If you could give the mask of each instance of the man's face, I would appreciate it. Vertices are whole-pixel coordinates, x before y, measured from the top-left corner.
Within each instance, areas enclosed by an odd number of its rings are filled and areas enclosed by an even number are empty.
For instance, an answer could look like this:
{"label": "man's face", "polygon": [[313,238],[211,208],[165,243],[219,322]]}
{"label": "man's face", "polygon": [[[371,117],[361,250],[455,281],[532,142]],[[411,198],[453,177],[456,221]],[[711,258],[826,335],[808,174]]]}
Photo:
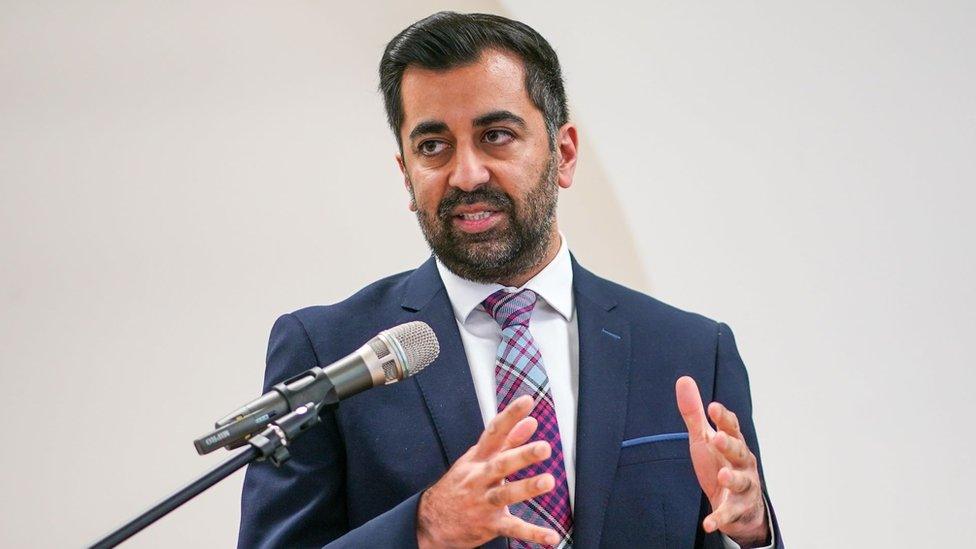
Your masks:
{"label": "man's face", "polygon": [[[522,61],[514,54],[487,49],[476,63],[439,72],[411,66],[403,74],[401,88],[404,121],[400,129],[403,148],[398,160],[421,228],[434,253],[455,273],[465,278],[483,282],[499,282],[513,279],[537,266],[551,252],[556,232],[555,217],[558,186],[568,187],[572,180],[572,166],[565,170],[558,139],[555,151],[551,146],[542,114],[534,105],[525,90]],[[571,129],[573,152],[575,156],[575,129]]]}

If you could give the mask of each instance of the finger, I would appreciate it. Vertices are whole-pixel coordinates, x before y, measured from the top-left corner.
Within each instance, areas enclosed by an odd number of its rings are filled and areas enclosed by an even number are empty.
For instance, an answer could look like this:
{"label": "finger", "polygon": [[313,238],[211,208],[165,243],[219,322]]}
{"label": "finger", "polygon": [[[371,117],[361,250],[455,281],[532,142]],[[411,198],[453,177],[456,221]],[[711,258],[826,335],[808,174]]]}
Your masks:
{"label": "finger", "polygon": [[486,466],[486,484],[494,484],[531,464],[539,462],[549,458],[552,452],[552,447],[548,441],[539,441],[501,452],[489,460]]}
{"label": "finger", "polygon": [[742,471],[737,471],[727,467],[723,467],[718,474],[718,481],[720,485],[728,489],[733,493],[741,494],[748,491],[753,485],[753,481],[749,474]]}
{"label": "finger", "polygon": [[538,428],[538,422],[534,417],[530,416],[519,420],[509,433],[501,449],[503,451],[523,445],[529,440]]}
{"label": "finger", "polygon": [[509,433],[518,422],[530,413],[534,402],[531,396],[524,395],[513,401],[490,421],[478,441],[475,454],[482,459],[499,451]]}
{"label": "finger", "polygon": [[718,402],[712,402],[708,407],[708,414],[718,429],[726,432],[733,437],[743,439],[741,432],[736,414]]}
{"label": "finger", "polygon": [[691,440],[701,440],[706,438],[710,428],[707,421],[698,387],[694,380],[688,376],[683,376],[677,380],[675,389],[678,408],[686,425]]}
{"label": "finger", "polygon": [[711,445],[717,450],[731,463],[737,467],[743,468],[751,466],[752,462],[752,454],[746,445],[745,442],[737,438],[733,438],[723,431],[718,431],[711,441]]}
{"label": "finger", "polygon": [[539,544],[556,546],[559,543],[560,537],[554,530],[534,525],[513,516],[509,515],[499,521],[497,529],[497,533],[501,536]]}
{"label": "finger", "polygon": [[710,533],[716,530],[721,530],[725,531],[737,523],[742,522],[746,522],[748,507],[741,504],[735,504],[727,500],[727,503],[722,505],[703,520],[703,527],[705,531]]}
{"label": "finger", "polygon": [[489,489],[486,493],[486,498],[490,504],[497,507],[506,506],[533,498],[551,491],[555,485],[554,477],[547,473],[541,475],[503,484],[497,487]]}

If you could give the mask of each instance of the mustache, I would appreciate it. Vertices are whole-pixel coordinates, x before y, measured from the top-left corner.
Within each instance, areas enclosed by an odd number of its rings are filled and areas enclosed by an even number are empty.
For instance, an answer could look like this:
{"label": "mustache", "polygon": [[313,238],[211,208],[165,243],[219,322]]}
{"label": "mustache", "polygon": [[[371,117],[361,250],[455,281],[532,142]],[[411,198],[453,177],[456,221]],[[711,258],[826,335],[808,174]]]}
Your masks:
{"label": "mustache", "polygon": [[462,191],[454,188],[443,198],[439,204],[437,212],[438,217],[442,219],[450,218],[452,210],[458,206],[479,203],[484,203],[493,208],[506,212],[510,212],[514,207],[514,203],[508,195],[500,190],[486,187],[481,187],[470,192]]}

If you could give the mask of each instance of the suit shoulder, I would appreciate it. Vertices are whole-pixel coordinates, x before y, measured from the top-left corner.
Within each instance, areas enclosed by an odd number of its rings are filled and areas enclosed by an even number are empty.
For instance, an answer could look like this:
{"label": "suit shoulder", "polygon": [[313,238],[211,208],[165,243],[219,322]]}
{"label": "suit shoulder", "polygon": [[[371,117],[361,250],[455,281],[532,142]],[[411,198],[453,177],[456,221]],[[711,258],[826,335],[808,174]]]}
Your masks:
{"label": "suit shoulder", "polygon": [[684,310],[641,292],[602,278],[597,277],[605,286],[607,294],[613,297],[619,307],[630,316],[644,323],[662,328],[667,328],[667,331],[699,334],[709,337],[714,337],[718,331],[719,322],[700,314]]}
{"label": "suit shoulder", "polygon": [[344,325],[354,324],[356,319],[370,315],[363,315],[363,311],[374,311],[382,307],[387,307],[391,304],[399,306],[399,299],[403,294],[405,282],[415,270],[408,270],[378,280],[364,287],[345,299],[332,304],[308,306],[290,313],[306,326],[312,326],[339,321]]}

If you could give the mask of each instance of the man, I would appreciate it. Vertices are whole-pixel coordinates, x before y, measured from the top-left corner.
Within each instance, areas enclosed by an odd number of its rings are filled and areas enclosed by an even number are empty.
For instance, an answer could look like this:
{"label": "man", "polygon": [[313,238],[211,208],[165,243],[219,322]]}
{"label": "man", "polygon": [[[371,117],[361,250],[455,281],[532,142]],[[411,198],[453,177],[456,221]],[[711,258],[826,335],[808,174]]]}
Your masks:
{"label": "man", "polygon": [[[291,448],[293,458],[278,470],[264,463],[249,468],[245,483],[239,546],[310,547],[519,547],[541,545],[559,547],[753,547],[783,543],[764,492],[746,374],[728,326],[674,308],[600,278],[580,267],[570,253],[555,218],[558,191],[572,185],[578,142],[576,126],[569,122],[558,60],[548,43],[527,25],[496,16],[438,13],[408,27],[388,44],[379,69],[389,121],[401,148],[398,158],[412,209],[435,256],[417,269],[376,282],[338,305],[304,309],[280,318],[271,332],[266,387],[317,364],[328,364],[356,348],[380,330],[410,320],[425,320],[438,335],[442,351],[438,360],[414,378],[352,397]],[[711,402],[706,414],[699,387]]]}

